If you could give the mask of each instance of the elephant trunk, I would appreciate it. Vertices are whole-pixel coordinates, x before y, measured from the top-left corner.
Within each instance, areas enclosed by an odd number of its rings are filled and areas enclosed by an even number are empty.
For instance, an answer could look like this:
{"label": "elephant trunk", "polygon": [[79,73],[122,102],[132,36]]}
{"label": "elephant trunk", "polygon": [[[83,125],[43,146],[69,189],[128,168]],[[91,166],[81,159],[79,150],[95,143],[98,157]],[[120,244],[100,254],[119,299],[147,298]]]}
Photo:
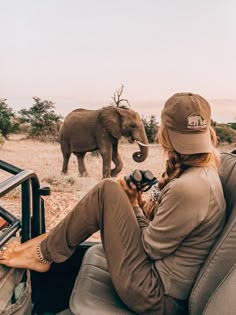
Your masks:
{"label": "elephant trunk", "polygon": [[141,151],[135,152],[133,153],[133,157],[132,155],[134,161],[139,163],[144,161],[147,158],[148,154],[148,146],[140,144],[140,142],[138,143],[140,150]]}
{"label": "elephant trunk", "polygon": [[141,135],[141,141],[139,141],[136,137],[136,142],[138,143],[140,150],[140,151],[133,153],[133,157],[132,155],[134,161],[139,163],[144,161],[147,158],[148,154],[148,150],[149,144],[148,146],[148,141],[145,130],[143,128]]}

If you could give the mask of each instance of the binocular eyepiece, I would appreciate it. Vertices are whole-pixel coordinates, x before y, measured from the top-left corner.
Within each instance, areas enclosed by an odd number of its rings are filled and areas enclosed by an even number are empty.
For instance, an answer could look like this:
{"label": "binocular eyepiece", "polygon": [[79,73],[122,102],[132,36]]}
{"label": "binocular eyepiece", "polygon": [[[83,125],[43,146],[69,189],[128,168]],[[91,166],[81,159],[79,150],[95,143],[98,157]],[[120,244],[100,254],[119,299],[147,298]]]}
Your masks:
{"label": "binocular eyepiece", "polygon": [[158,182],[156,178],[156,176],[155,178],[150,170],[144,170],[146,171],[136,169],[130,174],[124,177],[124,178],[126,181],[128,186],[130,187],[130,183],[132,182],[136,187],[138,192],[139,191],[141,190],[145,192],[151,188],[152,186]]}

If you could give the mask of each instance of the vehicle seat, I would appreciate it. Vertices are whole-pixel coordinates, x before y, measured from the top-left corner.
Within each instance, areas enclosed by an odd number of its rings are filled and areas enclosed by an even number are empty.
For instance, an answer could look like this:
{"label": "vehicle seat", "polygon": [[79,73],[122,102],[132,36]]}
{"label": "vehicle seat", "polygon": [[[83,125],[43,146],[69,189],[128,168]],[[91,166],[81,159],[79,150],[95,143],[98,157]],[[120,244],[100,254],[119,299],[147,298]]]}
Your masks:
{"label": "vehicle seat", "polygon": [[70,298],[70,309],[73,314],[90,315],[132,314],[135,314],[128,310],[119,297],[113,287],[104,252],[102,244],[91,246],[86,252],[78,275]]}
{"label": "vehicle seat", "polygon": [[208,315],[236,315],[236,309],[236,242],[236,154],[235,150],[231,153],[222,153],[221,179],[227,206],[227,219],[226,224],[220,236],[216,242],[196,280],[189,299],[189,313],[192,315],[197,315],[201,314]]}
{"label": "vehicle seat", "polygon": [[[227,222],[220,236],[216,242],[196,280],[189,299],[189,315],[231,315],[236,314],[236,234],[236,155],[232,153],[222,153],[222,167],[221,176],[227,207]],[[98,244],[91,247],[86,253],[78,276],[77,277],[70,299],[70,309],[72,314],[89,315],[134,314],[122,302],[113,287],[102,245]]]}

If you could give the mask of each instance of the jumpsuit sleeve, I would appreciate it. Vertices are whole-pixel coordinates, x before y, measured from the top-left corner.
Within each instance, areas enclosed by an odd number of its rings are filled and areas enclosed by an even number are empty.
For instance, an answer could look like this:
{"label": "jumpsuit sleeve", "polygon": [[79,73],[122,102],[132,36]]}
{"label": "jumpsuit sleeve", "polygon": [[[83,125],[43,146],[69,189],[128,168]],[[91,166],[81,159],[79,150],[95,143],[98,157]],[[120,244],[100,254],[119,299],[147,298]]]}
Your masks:
{"label": "jumpsuit sleeve", "polygon": [[142,231],[142,239],[144,248],[149,257],[154,260],[161,259],[175,251],[180,243],[195,227],[199,225],[198,209],[201,203],[201,202],[198,203],[199,196],[193,190],[187,189],[183,190],[183,186],[177,182],[179,181],[174,179],[170,185],[170,183],[164,188],[159,201],[158,209],[153,219]]}
{"label": "jumpsuit sleeve", "polygon": [[144,214],[142,208],[140,207],[135,207],[133,208],[136,215],[137,220],[139,224],[141,230],[146,227],[147,227],[150,221],[147,218]]}

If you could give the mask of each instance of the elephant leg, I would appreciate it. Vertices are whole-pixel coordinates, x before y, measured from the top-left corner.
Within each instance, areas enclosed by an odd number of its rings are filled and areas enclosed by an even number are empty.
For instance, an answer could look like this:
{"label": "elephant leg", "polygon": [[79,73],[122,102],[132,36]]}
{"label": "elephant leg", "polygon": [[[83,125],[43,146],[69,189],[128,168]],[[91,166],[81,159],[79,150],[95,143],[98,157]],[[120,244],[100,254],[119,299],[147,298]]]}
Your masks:
{"label": "elephant leg", "polygon": [[122,170],[123,166],[123,164],[120,154],[119,154],[117,145],[115,146],[113,146],[112,159],[113,163],[115,164],[115,168],[111,170],[111,175],[112,177],[116,177],[118,173]]}
{"label": "elephant leg", "polygon": [[63,160],[62,173],[65,174],[68,172],[68,165],[71,153],[63,153]]}
{"label": "elephant leg", "polygon": [[77,156],[78,166],[79,173],[81,177],[87,177],[88,175],[88,173],[84,162],[84,158],[86,153],[76,153],[75,155]]}
{"label": "elephant leg", "polygon": [[105,150],[101,149],[100,148],[100,153],[102,157],[103,161],[103,178],[107,178],[110,177],[111,169],[112,153],[112,147],[109,148]]}

